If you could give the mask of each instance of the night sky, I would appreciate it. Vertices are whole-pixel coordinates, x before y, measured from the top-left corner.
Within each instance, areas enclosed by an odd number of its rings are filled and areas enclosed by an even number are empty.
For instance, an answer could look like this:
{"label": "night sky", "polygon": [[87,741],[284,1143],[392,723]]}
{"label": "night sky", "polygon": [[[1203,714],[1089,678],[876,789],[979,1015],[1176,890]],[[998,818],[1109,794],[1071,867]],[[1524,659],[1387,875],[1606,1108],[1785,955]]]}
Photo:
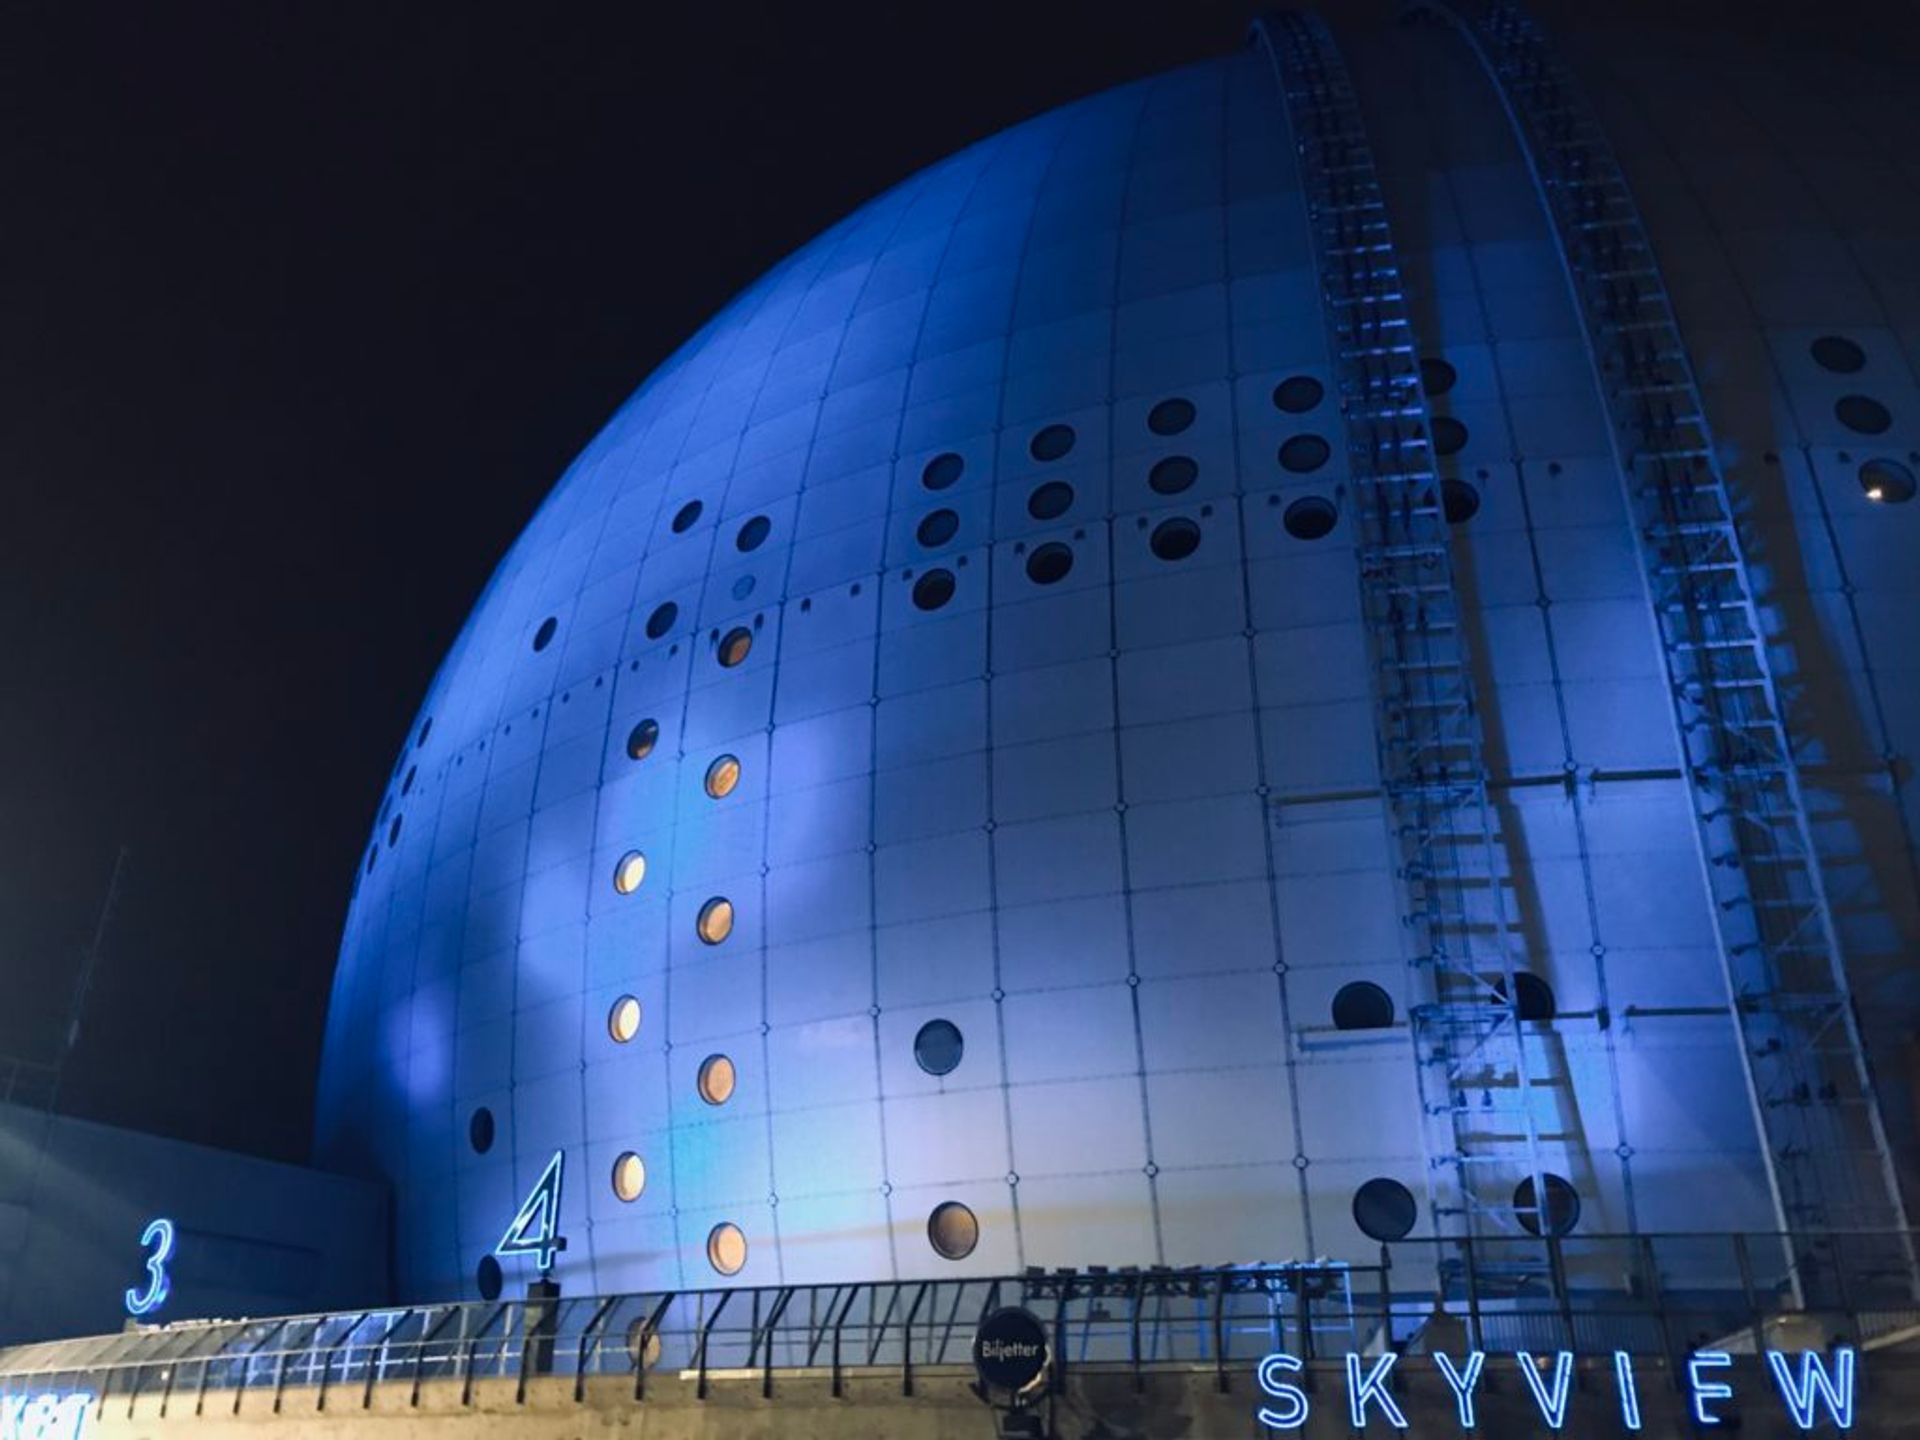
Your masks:
{"label": "night sky", "polygon": [[50,1059],[119,844],[132,856],[61,1104],[72,1113],[282,1158],[304,1159],[326,996],[353,869],[412,711],[488,574],[568,461],[650,370],[755,274],[880,190],[970,141],[1092,90],[1238,44],[1252,4],[778,5],[525,6],[192,3],[97,5],[0,6],[0,611],[6,626],[0,698],[0,1053]]}

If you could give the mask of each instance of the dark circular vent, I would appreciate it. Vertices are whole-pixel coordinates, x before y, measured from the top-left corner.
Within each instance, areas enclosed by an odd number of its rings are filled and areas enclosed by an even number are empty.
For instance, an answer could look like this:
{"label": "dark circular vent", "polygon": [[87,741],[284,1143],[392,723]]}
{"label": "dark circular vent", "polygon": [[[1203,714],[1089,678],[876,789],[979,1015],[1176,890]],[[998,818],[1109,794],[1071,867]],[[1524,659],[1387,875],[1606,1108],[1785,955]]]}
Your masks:
{"label": "dark circular vent", "polygon": [[1170,436],[1183,432],[1191,426],[1196,417],[1195,407],[1189,400],[1179,397],[1164,400],[1155,405],[1150,412],[1147,421],[1148,427],[1155,435]]}
{"label": "dark circular vent", "polygon": [[668,601],[656,607],[646,622],[645,631],[648,638],[656,640],[667,634],[676,622],[678,612],[676,602]]}
{"label": "dark circular vent", "polygon": [[956,579],[951,571],[942,568],[927,571],[917,578],[912,588],[911,597],[915,606],[924,611],[932,611],[943,607],[951,600],[956,591]]}
{"label": "dark circular vent", "polygon": [[1879,503],[1891,504],[1906,503],[1914,498],[1916,491],[1916,476],[1909,467],[1893,460],[1881,458],[1870,460],[1860,466],[1858,477],[1863,492],[1869,500]]}
{"label": "dark circular vent", "polygon": [[495,1122],[493,1114],[487,1106],[480,1106],[471,1113],[469,1125],[469,1143],[476,1154],[485,1154],[490,1150],[495,1140]]}
{"label": "dark circular vent", "polygon": [[1892,423],[1891,414],[1885,406],[1871,397],[1847,394],[1835,402],[1835,414],[1840,423],[1857,433],[1879,435],[1889,429]]}
{"label": "dark circular vent", "polygon": [[1448,524],[1461,524],[1473,518],[1477,513],[1481,504],[1480,493],[1470,482],[1449,478],[1441,481],[1441,495],[1443,512]]}
{"label": "dark circular vent", "polygon": [[1196,482],[1198,474],[1197,464],[1192,458],[1182,455],[1167,457],[1155,463],[1149,474],[1148,481],[1150,488],[1160,495],[1171,495],[1184,492]]}
{"label": "dark circular vent", "polygon": [[1337,520],[1337,512],[1330,500],[1317,496],[1308,496],[1292,502],[1283,513],[1283,526],[1289,535],[1302,540],[1317,540],[1326,536],[1333,530]]}
{"label": "dark circular vent", "polygon": [[1866,359],[1864,350],[1855,342],[1843,336],[1824,335],[1811,342],[1810,352],[1816,363],[1830,372],[1848,374],[1856,373],[1864,367]]}
{"label": "dark circular vent", "polygon": [[1514,1191],[1513,1202],[1516,1218],[1524,1229],[1535,1235],[1547,1234],[1563,1236],[1571,1232],[1577,1224],[1581,1213],[1581,1200],[1573,1185],[1560,1175],[1545,1173],[1544,1178],[1546,1201],[1544,1207],[1536,1203],[1535,1177],[1529,1176],[1521,1181]]}
{"label": "dark circular vent", "polygon": [[1406,1186],[1391,1178],[1375,1177],[1363,1183],[1355,1192],[1352,1203],[1352,1213],[1358,1228],[1371,1239],[1386,1242],[1403,1240],[1412,1230],[1417,1220],[1417,1202]]}
{"label": "dark circular vent", "polygon": [[1395,1008],[1392,998],[1384,988],[1370,981],[1354,981],[1344,985],[1335,993],[1331,1008],[1333,1023],[1339,1030],[1365,1030],[1388,1028],[1394,1023]]}
{"label": "dark circular vent", "polygon": [[550,616],[542,621],[532,640],[532,647],[535,652],[543,651],[551,642],[557,631],[557,618]]}
{"label": "dark circular vent", "polygon": [[766,515],[756,515],[745,522],[737,533],[735,540],[737,550],[743,553],[751,552],[759,548],[771,534],[771,520]]}
{"label": "dark circular vent", "polygon": [[1066,513],[1072,506],[1075,496],[1073,488],[1064,481],[1050,481],[1039,486],[1030,495],[1027,506],[1030,517],[1039,520],[1053,520]]}
{"label": "dark circular vent", "polygon": [[1309,433],[1291,437],[1280,446],[1278,453],[1279,464],[1287,471],[1298,474],[1309,473],[1321,468],[1329,459],[1331,451],[1328,442],[1321,436]]}
{"label": "dark circular vent", "polygon": [[950,509],[943,508],[932,511],[922,519],[916,529],[916,541],[923,547],[931,549],[943,546],[953,539],[959,529],[959,518],[956,512]]}
{"label": "dark circular vent", "polygon": [[949,1074],[960,1064],[964,1053],[964,1038],[956,1025],[944,1018],[927,1021],[917,1032],[913,1043],[914,1057],[919,1067],[928,1074],[942,1076]]}
{"label": "dark circular vent", "polygon": [[1045,462],[1055,461],[1063,457],[1073,449],[1076,439],[1075,431],[1070,426],[1063,424],[1052,424],[1043,428],[1032,437],[1029,448],[1034,459]]}
{"label": "dark circular vent", "polygon": [[1070,573],[1074,562],[1073,552],[1066,544],[1051,542],[1037,547],[1028,557],[1025,568],[1029,579],[1040,585],[1052,585],[1063,579]]}
{"label": "dark circular vent", "polygon": [[1321,381],[1311,376],[1300,375],[1289,377],[1278,384],[1272,393],[1272,400],[1275,407],[1285,413],[1298,414],[1307,412],[1319,405],[1324,397],[1325,389]]}
{"label": "dark circular vent", "polygon": [[1201,543],[1202,534],[1199,525],[1183,516],[1162,521],[1153,531],[1149,540],[1150,550],[1158,559],[1169,562],[1182,560],[1192,555]]}
{"label": "dark circular vent", "polygon": [[1437,455],[1446,456],[1458,453],[1467,443],[1469,436],[1468,428],[1460,421],[1450,416],[1433,416],[1431,428],[1433,447]]}
{"label": "dark circular vent", "polygon": [[[1531,971],[1517,970],[1515,974],[1520,1018],[1524,1021],[1549,1021],[1555,1018],[1557,1011],[1556,997],[1549,982]],[[1494,993],[1504,1002],[1506,995],[1505,980],[1498,980],[1493,987]]]}
{"label": "dark circular vent", "polygon": [[689,501],[680,508],[673,518],[671,525],[672,531],[677,534],[686,532],[698,521],[703,510],[703,503],[697,499]]}
{"label": "dark circular vent", "polygon": [[502,1269],[496,1257],[490,1253],[482,1256],[476,1268],[476,1282],[480,1296],[485,1301],[496,1301],[502,1292],[504,1280]]}
{"label": "dark circular vent", "polygon": [[1453,365],[1441,357],[1430,356],[1421,358],[1419,363],[1422,388],[1428,397],[1443,396],[1453,389],[1457,381],[1457,371]]}
{"label": "dark circular vent", "polygon": [[964,462],[961,456],[953,452],[947,452],[936,456],[925,465],[921,476],[923,486],[930,491],[939,491],[950,487],[960,479],[964,470]]}

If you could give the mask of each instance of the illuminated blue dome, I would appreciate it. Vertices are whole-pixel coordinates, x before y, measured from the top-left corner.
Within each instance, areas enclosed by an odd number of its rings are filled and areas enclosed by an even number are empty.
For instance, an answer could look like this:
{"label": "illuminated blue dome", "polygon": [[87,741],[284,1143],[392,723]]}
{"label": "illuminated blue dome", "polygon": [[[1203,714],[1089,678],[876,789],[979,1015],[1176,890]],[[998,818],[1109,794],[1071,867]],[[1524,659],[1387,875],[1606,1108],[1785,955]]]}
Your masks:
{"label": "illuminated blue dome", "polygon": [[[1532,1093],[1528,1160],[1503,1152],[1500,1082],[1431,1091],[1431,978],[1411,949],[1403,827],[1382,795],[1380,649],[1364,620],[1361,518],[1328,258],[1308,217],[1301,106],[1262,47],[1093,96],[972,147],[877,198],[749,287],[646,382],[567,472],[504,560],[436,678],[391,780],[350,908],[329,1024],[319,1116],[321,1158],[393,1181],[403,1299],[464,1293],[555,1151],[568,1155],[559,1276],[573,1292],[1365,1254],[1381,1238],[1448,1228],[1436,1125],[1492,1156],[1486,1194],[1547,1189],[1553,1224],[1593,1231],[1773,1228],[1777,1221],[1651,607],[1603,393],[1554,231],[1494,87],[1459,32],[1432,26],[1347,38],[1417,334],[1468,645]],[[1640,117],[1615,136],[1661,250],[1734,489],[1750,499],[1757,583],[1786,639],[1774,660],[1797,683],[1796,736],[1871,1047],[1891,1066],[1913,1021],[1911,795],[1861,778],[1916,740],[1913,461],[1920,405],[1898,335],[1920,333],[1920,289],[1875,289],[1895,250],[1845,247],[1833,220],[1718,184],[1732,157],[1780,176],[1766,132],[1739,130],[1744,78],[1636,61]]]}

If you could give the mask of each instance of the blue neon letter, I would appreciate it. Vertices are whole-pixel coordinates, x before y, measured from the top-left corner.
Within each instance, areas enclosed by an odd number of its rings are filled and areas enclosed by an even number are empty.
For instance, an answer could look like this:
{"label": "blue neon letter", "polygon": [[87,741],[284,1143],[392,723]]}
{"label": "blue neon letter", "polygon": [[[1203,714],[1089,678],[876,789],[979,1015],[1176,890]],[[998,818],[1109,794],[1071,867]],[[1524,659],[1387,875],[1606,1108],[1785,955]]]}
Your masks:
{"label": "blue neon letter", "polygon": [[1395,1352],[1388,1351],[1380,1355],[1363,1379],[1358,1354],[1350,1351],[1345,1357],[1350,1413],[1353,1429],[1366,1429],[1366,1407],[1370,1401],[1377,1401],[1390,1424],[1399,1429],[1408,1429],[1408,1422],[1386,1387],[1386,1381],[1398,1357]]}
{"label": "blue neon letter", "polygon": [[1707,1401],[1731,1398],[1733,1392],[1730,1386],[1722,1382],[1705,1380],[1701,1377],[1705,1370],[1731,1367],[1731,1357],[1724,1352],[1698,1352],[1690,1357],[1687,1363],[1691,1407],[1695,1421],[1702,1426],[1716,1426],[1723,1423],[1722,1419],[1707,1410]]}
{"label": "blue neon letter", "polygon": [[174,1252],[175,1228],[171,1219],[155,1218],[147,1225],[140,1238],[141,1247],[153,1246],[153,1252],[146,1257],[147,1285],[139,1291],[129,1287],[124,1293],[125,1308],[130,1315],[137,1317],[147,1315],[164,1304],[170,1292],[170,1279],[166,1267]]}
{"label": "blue neon letter", "polygon": [[1571,1352],[1562,1350],[1555,1354],[1553,1383],[1550,1392],[1541,1380],[1538,1368],[1531,1353],[1523,1351],[1517,1352],[1516,1359],[1526,1383],[1550,1428],[1558,1431],[1564,1425],[1575,1358]]}
{"label": "blue neon letter", "polygon": [[1614,1365],[1624,1428],[1630,1431],[1642,1430],[1642,1424],[1636,1386],[1629,1353],[1617,1350],[1614,1354]]}
{"label": "blue neon letter", "polygon": [[1258,1378],[1261,1389],[1268,1396],[1283,1403],[1285,1409],[1275,1410],[1262,1406],[1256,1414],[1261,1425],[1272,1429],[1297,1429],[1304,1425],[1309,1411],[1308,1398],[1302,1389],[1281,1379],[1281,1375],[1299,1373],[1304,1366],[1299,1359],[1289,1354],[1277,1352],[1264,1357],[1258,1368]]}
{"label": "blue neon letter", "polygon": [[1449,1356],[1436,1350],[1433,1357],[1443,1376],[1456,1395],[1461,1427],[1467,1430],[1476,1428],[1473,1393],[1486,1359],[1485,1352],[1476,1350],[1469,1353],[1464,1370],[1456,1370]]}
{"label": "blue neon letter", "polygon": [[1801,1352],[1797,1382],[1790,1374],[1786,1356],[1780,1351],[1766,1351],[1767,1361],[1783,1399],[1796,1426],[1803,1431],[1812,1430],[1816,1422],[1816,1397],[1827,1406],[1838,1429],[1844,1431],[1852,1428],[1855,1367],[1855,1350],[1843,1346],[1835,1351],[1836,1378],[1829,1378],[1822,1358],[1815,1352]]}
{"label": "blue neon letter", "polygon": [[0,1440],[78,1440],[94,1396],[90,1391],[0,1397]]}
{"label": "blue neon letter", "polygon": [[561,1202],[564,1178],[564,1149],[555,1153],[495,1249],[496,1256],[504,1257],[522,1254],[533,1255],[537,1268],[544,1272],[552,1269],[557,1251],[566,1249],[566,1241],[559,1233]]}

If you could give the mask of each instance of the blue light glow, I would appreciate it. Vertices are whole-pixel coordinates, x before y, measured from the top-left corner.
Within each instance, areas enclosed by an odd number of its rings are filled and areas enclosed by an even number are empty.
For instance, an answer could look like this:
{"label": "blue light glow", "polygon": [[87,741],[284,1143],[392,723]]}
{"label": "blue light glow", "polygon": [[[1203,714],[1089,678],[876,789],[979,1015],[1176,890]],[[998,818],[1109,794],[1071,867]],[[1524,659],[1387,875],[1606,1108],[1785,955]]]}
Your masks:
{"label": "blue light glow", "polygon": [[1798,1379],[1790,1373],[1786,1355],[1778,1351],[1766,1351],[1766,1359],[1787,1409],[1796,1426],[1803,1431],[1813,1430],[1816,1423],[1816,1400],[1825,1405],[1839,1431],[1852,1429],[1854,1405],[1855,1350],[1843,1346],[1834,1352],[1836,1376],[1829,1377],[1822,1357],[1814,1352],[1800,1352]]}
{"label": "blue light glow", "polygon": [[124,1293],[125,1308],[130,1315],[140,1317],[151,1313],[164,1304],[170,1294],[171,1282],[166,1266],[174,1253],[176,1238],[175,1226],[169,1218],[155,1218],[148,1223],[140,1237],[141,1248],[154,1247],[144,1262],[148,1278],[144,1289],[128,1288]]}
{"label": "blue light glow", "polygon": [[1523,1377],[1549,1427],[1557,1431],[1564,1426],[1574,1367],[1574,1354],[1563,1349],[1555,1354],[1551,1389],[1542,1381],[1535,1358],[1527,1351],[1517,1352],[1516,1359]]}
{"label": "blue light glow", "polygon": [[1633,1372],[1630,1353],[1617,1350],[1614,1354],[1614,1366],[1621,1409],[1623,1427],[1631,1432],[1643,1429],[1635,1379]]}
{"label": "blue light glow", "polygon": [[1350,1352],[1345,1356],[1350,1413],[1353,1429],[1364,1430],[1367,1424],[1366,1409],[1369,1402],[1377,1402],[1389,1423],[1400,1429],[1408,1429],[1408,1422],[1387,1387],[1387,1380],[1398,1357],[1395,1352],[1388,1351],[1377,1358],[1371,1368],[1362,1376],[1360,1355]]}
{"label": "blue light glow", "polygon": [[1729,1368],[1733,1362],[1726,1352],[1699,1352],[1688,1358],[1687,1367],[1691,1409],[1696,1423],[1705,1426],[1718,1426],[1724,1421],[1707,1409],[1707,1401],[1732,1398],[1732,1387],[1723,1382],[1702,1379],[1703,1372],[1710,1369]]}
{"label": "blue light glow", "polygon": [[498,1256],[533,1255],[539,1271],[551,1270],[557,1252],[566,1249],[566,1241],[558,1231],[564,1175],[564,1150],[557,1150],[494,1250]]}
{"label": "blue light glow", "polygon": [[1304,1368],[1301,1359],[1285,1353],[1273,1353],[1263,1358],[1258,1368],[1258,1378],[1261,1389],[1268,1396],[1284,1404],[1285,1410],[1275,1410],[1262,1406],[1256,1414],[1262,1426],[1273,1429],[1297,1429],[1305,1424],[1309,1411],[1309,1399],[1302,1389],[1279,1378],[1285,1374],[1297,1374]]}
{"label": "blue light glow", "polygon": [[1433,1359],[1456,1397],[1461,1427],[1468,1430],[1476,1428],[1473,1391],[1479,1379],[1487,1357],[1484,1351],[1474,1350],[1468,1355],[1464,1370],[1457,1370],[1449,1356],[1442,1352],[1434,1351]]}
{"label": "blue light glow", "polygon": [[64,1393],[50,1392],[34,1395],[0,1396],[0,1440],[78,1440],[84,1433],[94,1397],[92,1392],[77,1391]]}

